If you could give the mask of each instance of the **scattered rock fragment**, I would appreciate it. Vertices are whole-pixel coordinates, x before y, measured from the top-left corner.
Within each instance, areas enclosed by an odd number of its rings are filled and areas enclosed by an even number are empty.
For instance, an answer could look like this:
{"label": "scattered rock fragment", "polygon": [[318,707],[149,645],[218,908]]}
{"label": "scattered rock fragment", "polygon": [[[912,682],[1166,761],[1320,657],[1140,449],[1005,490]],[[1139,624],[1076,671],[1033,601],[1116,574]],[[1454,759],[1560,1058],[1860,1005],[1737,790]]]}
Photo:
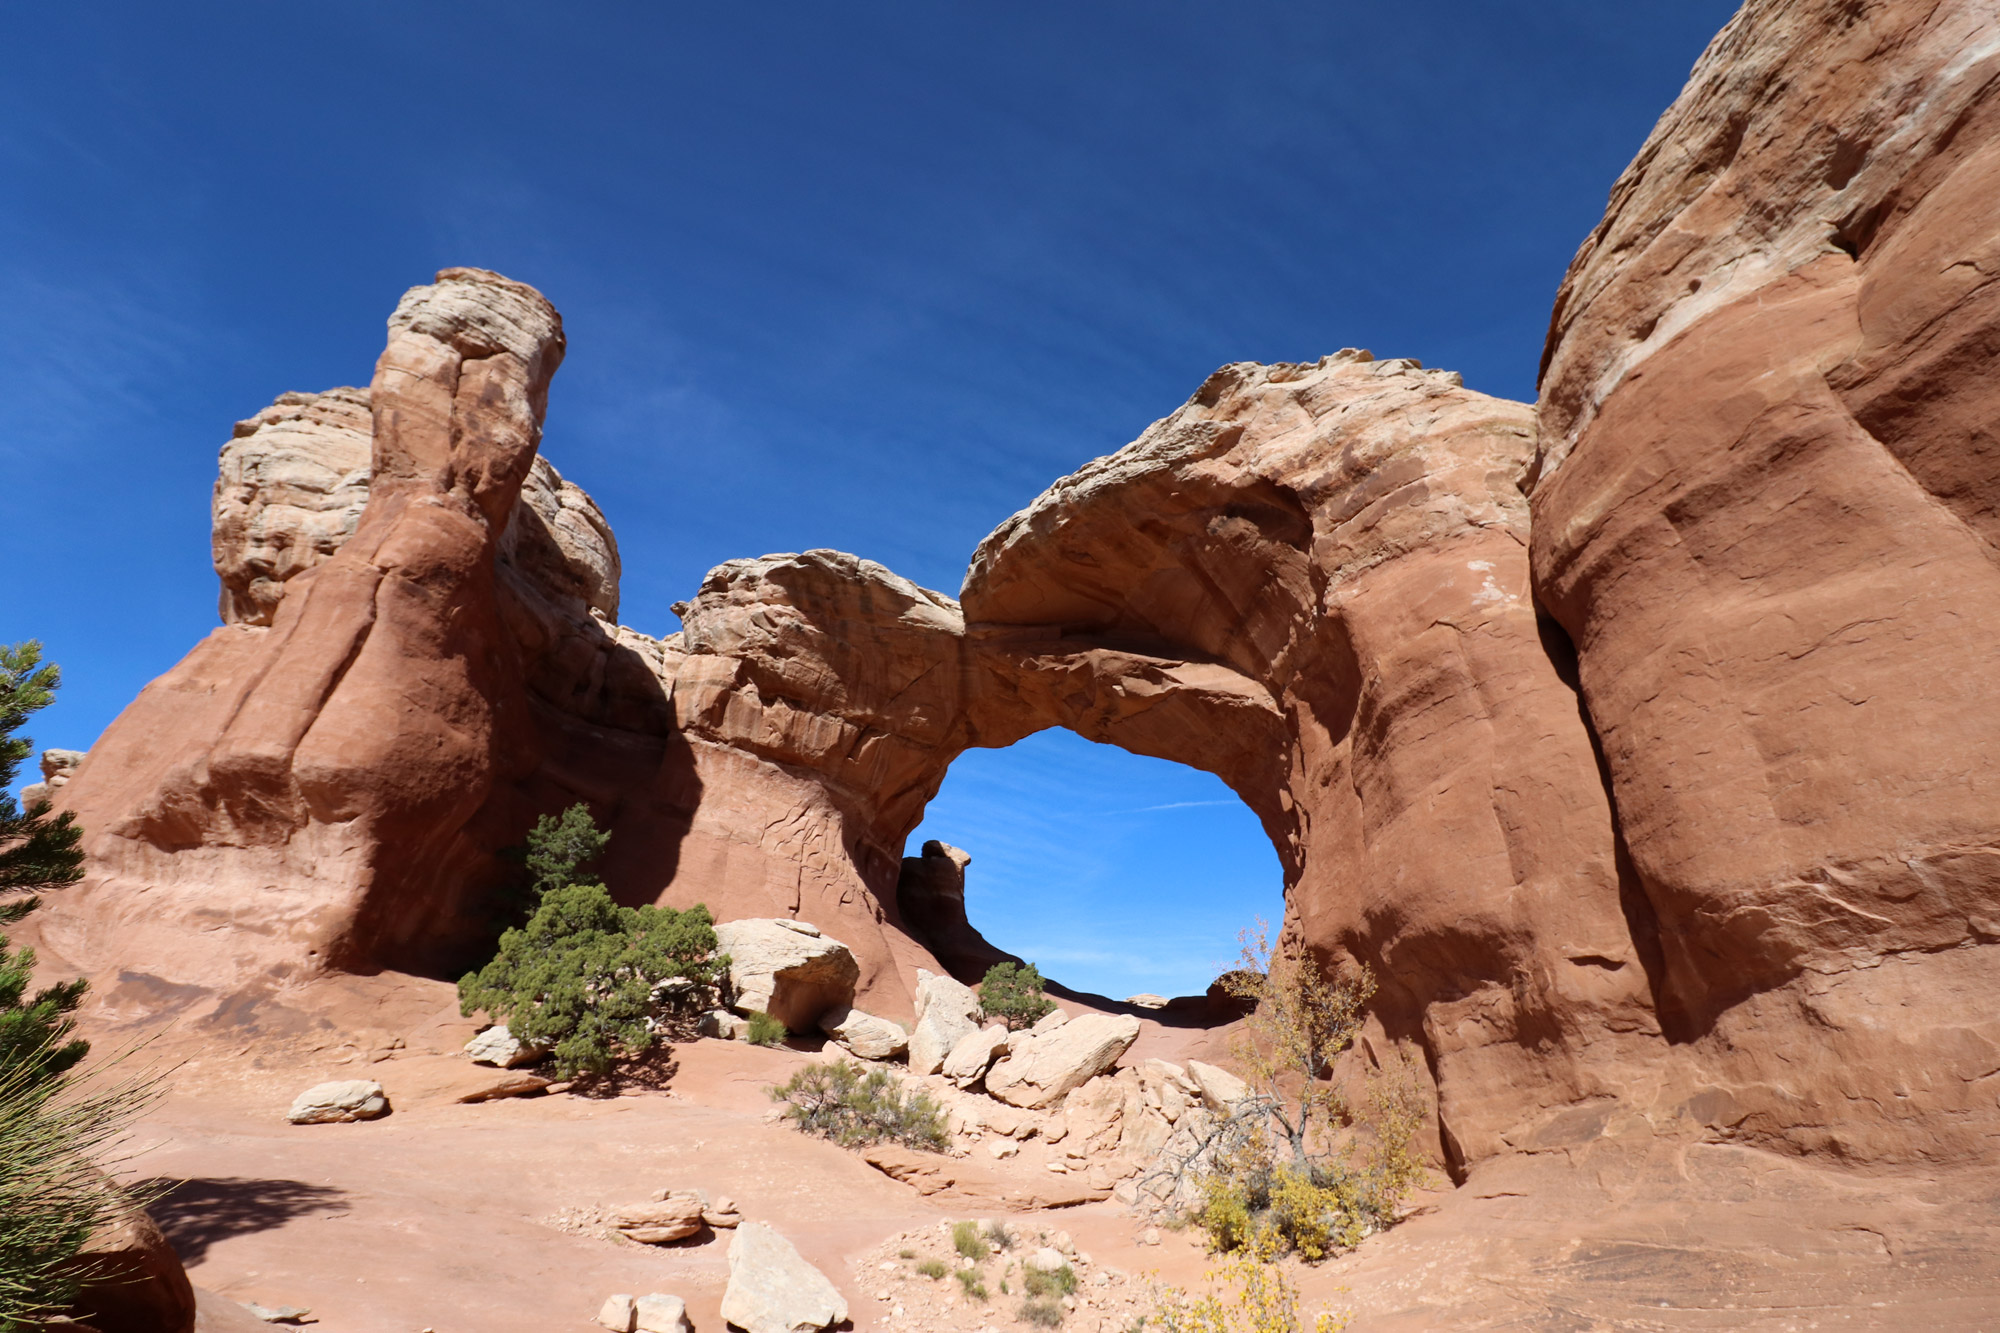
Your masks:
{"label": "scattered rock fragment", "polygon": [[524,1043],[513,1037],[507,1025],[501,1024],[486,1029],[466,1043],[463,1051],[475,1063],[511,1069],[536,1063],[547,1054],[547,1048]]}
{"label": "scattered rock fragment", "polygon": [[336,1123],[376,1119],[388,1113],[390,1105],[380,1083],[368,1080],[344,1080],[317,1084],[298,1095],[286,1116],[292,1124]]}
{"label": "scattered rock fragment", "polygon": [[623,1206],[613,1212],[613,1225],[622,1236],[644,1244],[664,1244],[688,1238],[699,1232],[703,1226],[705,1206],[700,1196],[692,1191],[674,1191],[662,1199]]}
{"label": "scattered rock fragment", "polygon": [[801,1257],[791,1243],[768,1225],[754,1222],[741,1225],[730,1245],[728,1256],[730,1276],[721,1306],[723,1320],[747,1333],[816,1333],[848,1319],[848,1304],[824,1274]]}
{"label": "scattered rock fragment", "polygon": [[728,1040],[743,1040],[747,1038],[749,1025],[747,1019],[725,1009],[716,1009],[704,1013],[697,1023],[697,1035]]}
{"label": "scattered rock fragment", "polygon": [[636,1301],[631,1294],[620,1293],[609,1296],[605,1301],[597,1316],[597,1323],[617,1333],[634,1333],[636,1325]]}
{"label": "scattered rock fragment", "polygon": [[892,1059],[907,1053],[910,1035],[898,1024],[850,1007],[831,1009],[819,1020],[820,1029],[859,1058],[878,1060]]}
{"label": "scattered rock fragment", "polygon": [[685,1301],[680,1297],[656,1293],[640,1297],[636,1303],[635,1312],[637,1333],[692,1333]]}
{"label": "scattered rock fragment", "polygon": [[981,1080],[994,1060],[1007,1049],[1010,1035],[1005,1027],[995,1025],[968,1033],[953,1046],[942,1062],[940,1072],[961,1088],[969,1088]]}

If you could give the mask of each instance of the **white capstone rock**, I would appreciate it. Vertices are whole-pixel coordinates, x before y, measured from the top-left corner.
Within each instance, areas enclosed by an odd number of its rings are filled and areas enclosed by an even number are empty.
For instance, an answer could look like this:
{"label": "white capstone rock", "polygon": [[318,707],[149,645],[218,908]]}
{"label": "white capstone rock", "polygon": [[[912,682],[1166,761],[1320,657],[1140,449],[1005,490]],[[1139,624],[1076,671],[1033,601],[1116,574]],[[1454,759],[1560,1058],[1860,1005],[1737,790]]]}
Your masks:
{"label": "white capstone rock", "polygon": [[717,925],[718,950],[730,957],[729,979],[735,995],[733,1007],[742,1013],[766,1012],[795,1032],[810,1032],[826,1012],[851,1006],[860,968],[850,949],[807,923],[782,919],[744,919]]}
{"label": "white capstone rock", "polygon": [[1016,1042],[1013,1052],[986,1071],[987,1094],[1015,1106],[1038,1110],[1056,1104],[1071,1091],[1112,1067],[1137,1039],[1140,1029],[1139,1021],[1130,1015],[1086,1014],[1072,1019],[1056,1030]]}
{"label": "white capstone rock", "polygon": [[841,1008],[829,1011],[818,1023],[822,1031],[843,1045],[856,1057],[878,1060],[891,1059],[907,1053],[910,1035],[898,1024],[853,1008]]}
{"label": "white capstone rock", "polygon": [[369,1080],[345,1080],[318,1084],[299,1094],[290,1108],[287,1118],[293,1124],[335,1123],[374,1119],[386,1114],[391,1108],[380,1084]]}
{"label": "white capstone rock", "polygon": [[908,1066],[913,1074],[926,1075],[939,1072],[946,1058],[962,1039],[979,1030],[974,1017],[979,1009],[978,997],[971,989],[949,977],[938,976],[920,968],[915,996],[917,1023],[910,1037]]}
{"label": "white capstone rock", "polygon": [[636,1304],[636,1328],[639,1333],[693,1333],[685,1301],[677,1296],[654,1293],[639,1298]]}
{"label": "white capstone rock", "polygon": [[730,1276],[720,1309],[723,1320],[747,1333],[818,1333],[848,1319],[848,1304],[824,1274],[803,1259],[791,1243],[766,1224],[752,1222],[741,1225],[731,1242],[728,1254]]}
{"label": "white capstone rock", "polygon": [[1168,1005],[1169,1001],[1167,997],[1150,993],[1140,993],[1126,997],[1125,1003],[1138,1007],[1149,1009],[1163,1009]]}
{"label": "white capstone rock", "polygon": [[514,1068],[535,1063],[547,1054],[547,1048],[527,1044],[519,1041],[512,1036],[507,1025],[502,1024],[488,1028],[471,1039],[463,1049],[474,1063],[507,1068]]}

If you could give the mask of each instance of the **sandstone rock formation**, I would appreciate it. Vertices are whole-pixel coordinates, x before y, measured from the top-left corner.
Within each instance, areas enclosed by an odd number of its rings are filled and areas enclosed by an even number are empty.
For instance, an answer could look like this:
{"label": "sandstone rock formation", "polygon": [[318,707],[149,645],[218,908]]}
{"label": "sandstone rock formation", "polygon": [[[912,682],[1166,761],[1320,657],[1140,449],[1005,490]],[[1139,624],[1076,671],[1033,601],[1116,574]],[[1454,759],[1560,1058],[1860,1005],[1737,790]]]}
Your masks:
{"label": "sandstone rock formation", "polygon": [[1011,1105],[1033,1109],[1054,1105],[1075,1089],[1112,1067],[1137,1039],[1140,1029],[1138,1020],[1130,1016],[1088,1014],[1076,1018],[1047,1033],[1016,1036],[1008,1053],[984,1073],[989,1094]]}
{"label": "sandstone rock formation", "polygon": [[476,1064],[492,1065],[508,1069],[534,1064],[548,1053],[545,1049],[526,1044],[513,1037],[506,1023],[486,1028],[465,1044],[463,1051]]}
{"label": "sandstone rock formation", "polygon": [[193,1333],[197,1326],[196,1296],[179,1257],[161,1230],[143,1210],[135,1210],[115,1224],[91,1236],[77,1257],[83,1285],[68,1315],[101,1333]]}
{"label": "sandstone rock formation", "polygon": [[908,1062],[911,1073],[923,1075],[939,1072],[947,1056],[964,1040],[976,1031],[975,1017],[979,1009],[978,997],[971,989],[949,977],[941,977],[920,969],[918,975],[915,1000],[916,1022],[910,1038]]}
{"label": "sandstone rock formation", "polygon": [[308,1125],[376,1119],[388,1113],[390,1106],[381,1085],[373,1080],[334,1080],[315,1085],[298,1094],[286,1116],[292,1124]]}
{"label": "sandstone rock formation", "polygon": [[86,756],[85,752],[67,749],[52,748],[42,751],[39,760],[39,767],[44,779],[38,783],[25,784],[20,790],[19,805],[24,810],[32,809],[44,802],[53,799],[55,793],[67,783]]}
{"label": "sandstone rock formation", "polygon": [[[617,626],[617,549],[596,505],[535,458],[544,392],[563,346],[555,312],[529,288],[468,269],[405,297],[371,388],[281,398],[225,450],[215,520],[226,624],[137,700],[52,796],[87,829],[91,880],[46,911],[45,933],[125,1013],[267,996],[329,968],[450,967],[482,941],[484,899],[533,816],[586,800],[615,834],[601,871],[622,901],[707,902],[719,920],[810,921],[853,953],[851,1004],[913,1027],[911,1069],[931,1074],[975,1028],[963,979],[1004,958],[964,919],[965,853],[904,845],[956,755],[1052,727],[1216,773],[1258,814],[1286,873],[1284,945],[1381,983],[1356,1064],[1398,1058],[1434,1093],[1438,1148],[1455,1176],[1506,1153],[1562,1149],[1628,1113],[1677,1133],[1865,1163],[1972,1158],[2000,1126],[1988,1084],[2000,1033],[1976,1000],[1991,990],[2000,872],[2000,693],[1988,628],[2000,614],[1993,357],[2000,346],[2000,23],[1991,1],[1752,0],[1712,47],[1623,180],[1559,294],[1537,408],[1471,393],[1453,375],[1349,350],[1314,362],[1226,366],[1129,446],[1058,481],[979,545],[957,601],[838,551],[766,556],[713,569],[664,638]],[[1051,1096],[1027,1058],[1088,1019],[1070,1019],[987,1070],[987,1087]],[[1189,1074],[1155,1109],[1226,1100],[1228,1085]]]}
{"label": "sandstone rock formation", "polygon": [[1665,1032],[1688,1065],[1685,1112],[1719,1135],[1851,1160],[1958,1159],[1989,1153],[1997,1115],[1988,1084],[2000,1023],[1962,998],[1994,989],[2000,879],[2000,677],[1992,628],[2000,614],[2000,379],[2000,10],[1982,0],[1856,6],[1833,0],[1751,0],[1716,40],[1613,192],[1609,214],[1579,251],[1558,296],[1545,359],[1532,511],[1535,589],[1575,646],[1581,690],[1601,743],[1629,856],[1633,931],[1653,973]]}
{"label": "sandstone rock formation", "polygon": [[704,1223],[705,1202],[695,1191],[672,1191],[661,1199],[624,1206],[614,1211],[613,1226],[626,1238],[644,1244],[663,1244],[691,1237],[700,1231]]}
{"label": "sandstone rock formation", "polygon": [[731,1325],[748,1333],[816,1333],[848,1319],[848,1304],[831,1282],[774,1229],[762,1223],[747,1223],[739,1228],[728,1250],[729,1279],[722,1304],[722,1316]]}
{"label": "sandstone rock formation", "polygon": [[833,1009],[822,1015],[818,1025],[823,1032],[845,1047],[851,1054],[864,1059],[881,1060],[899,1057],[907,1052],[909,1041],[908,1033],[898,1024],[850,1007]]}
{"label": "sandstone rock formation", "polygon": [[741,1013],[765,1012],[795,1032],[810,1032],[830,1013],[849,1010],[859,970],[851,950],[842,942],[825,936],[810,923],[781,918],[727,921],[716,925],[718,951],[729,956],[729,980],[735,995],[735,1008]]}

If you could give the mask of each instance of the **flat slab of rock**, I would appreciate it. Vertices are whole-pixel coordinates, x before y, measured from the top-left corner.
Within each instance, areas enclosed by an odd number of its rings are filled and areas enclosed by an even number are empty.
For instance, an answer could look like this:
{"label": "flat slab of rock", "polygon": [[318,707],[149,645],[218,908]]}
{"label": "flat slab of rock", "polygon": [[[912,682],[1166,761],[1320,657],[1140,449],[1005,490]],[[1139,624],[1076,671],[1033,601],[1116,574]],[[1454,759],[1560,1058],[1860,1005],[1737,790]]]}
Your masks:
{"label": "flat slab of rock", "polygon": [[1225,1112],[1250,1094],[1249,1086],[1243,1079],[1216,1066],[1197,1060],[1189,1060],[1185,1067],[1188,1076],[1198,1089],[1203,1103],[1212,1111]]}
{"label": "flat slab of rock", "polygon": [[819,1028],[859,1058],[879,1060],[892,1059],[908,1052],[909,1035],[898,1023],[852,1008],[832,1009],[819,1020]]}
{"label": "flat slab of rock", "polygon": [[992,1066],[985,1077],[988,1094],[1011,1105],[1032,1109],[1042,1109],[1057,1103],[1072,1090],[1113,1066],[1138,1038],[1140,1022],[1132,1016],[1087,1014],[1073,1018],[1054,1030],[1016,1040],[1012,1053]]}
{"label": "flat slab of rock", "polygon": [[337,1123],[376,1119],[388,1113],[390,1105],[380,1084],[369,1080],[344,1080],[318,1084],[298,1094],[286,1118],[293,1124]]}
{"label": "flat slab of rock", "polygon": [[826,1012],[851,1007],[860,968],[848,946],[823,934],[808,923],[779,918],[734,920],[716,926],[719,951],[731,957],[729,976],[738,1012],[766,1012],[795,1032],[811,1032]]}
{"label": "flat slab of rock", "polygon": [[622,1206],[613,1213],[613,1226],[626,1238],[645,1244],[664,1244],[688,1238],[698,1233],[704,1225],[705,1204],[700,1195],[692,1191],[675,1191],[664,1199]]}
{"label": "flat slab of rock", "polygon": [[848,1319],[847,1300],[819,1270],[802,1258],[790,1242],[766,1224],[751,1222],[739,1227],[728,1252],[730,1276],[720,1309],[723,1320],[746,1333],[818,1333]]}

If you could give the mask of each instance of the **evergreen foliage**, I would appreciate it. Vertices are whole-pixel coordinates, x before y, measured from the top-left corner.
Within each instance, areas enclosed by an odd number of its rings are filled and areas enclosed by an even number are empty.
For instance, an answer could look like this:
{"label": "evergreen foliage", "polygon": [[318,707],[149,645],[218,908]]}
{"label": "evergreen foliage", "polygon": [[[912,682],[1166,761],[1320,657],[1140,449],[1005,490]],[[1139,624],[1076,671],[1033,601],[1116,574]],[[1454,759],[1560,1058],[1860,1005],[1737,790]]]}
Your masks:
{"label": "evergreen foliage", "polygon": [[888,1140],[926,1151],[942,1152],[949,1143],[944,1111],[925,1090],[907,1088],[884,1069],[863,1072],[859,1064],[841,1059],[829,1063],[814,1063],[797,1070],[786,1084],[768,1089],[773,1099],[787,1103],[784,1114],[799,1130],[829,1139],[843,1147],[856,1147]]}
{"label": "evergreen foliage", "polygon": [[[107,1084],[101,1075],[78,1075],[72,1071],[90,1048],[74,1035],[74,1013],[87,987],[82,980],[60,982],[29,994],[35,959],[32,949],[13,950],[0,934],[0,1329],[7,1333],[43,1326],[94,1272],[77,1254],[93,1233],[136,1205],[93,1160],[150,1104],[154,1086],[143,1079]],[[70,814],[51,815],[44,803],[22,810],[9,791],[35,745],[18,733],[30,715],[51,702],[60,679],[56,666],[42,663],[39,643],[0,645],[0,893],[28,894],[0,904],[0,926],[21,920],[40,904],[36,895],[74,882],[82,876],[81,834]]]}
{"label": "evergreen foliage", "polygon": [[752,1011],[748,1016],[746,1038],[750,1044],[767,1047],[779,1045],[789,1034],[785,1024],[765,1011]]}
{"label": "evergreen foliage", "polygon": [[[81,834],[69,812],[52,816],[44,805],[21,810],[9,790],[17,779],[22,762],[35,750],[31,739],[17,734],[31,714],[52,702],[61,675],[57,666],[41,662],[41,644],[32,641],[0,647],[0,893],[27,891],[30,895],[74,883],[82,874]],[[44,1086],[75,1066],[88,1051],[88,1043],[73,1037],[74,1013],[88,987],[82,979],[57,983],[28,994],[36,957],[32,949],[11,950],[5,937],[0,935],[0,1073],[20,1068],[31,1085]],[[39,897],[28,896],[0,904],[0,925],[19,921],[39,905]]]}
{"label": "evergreen foliage", "polygon": [[728,961],[717,957],[713,918],[702,904],[681,912],[651,905],[628,909],[615,903],[604,885],[580,877],[581,868],[600,855],[610,835],[596,829],[586,806],[578,803],[559,817],[543,817],[529,836],[526,862],[535,880],[538,902],[527,924],[502,933],[496,958],[458,983],[463,1014],[484,1010],[524,1043],[550,1048],[558,1077],[608,1073],[615,1058],[638,1056],[653,1045],[660,984],[676,976],[707,987]]}
{"label": "evergreen foliage", "polygon": [[1058,1007],[1043,996],[1043,980],[1034,964],[1003,962],[990,967],[982,980],[978,993],[983,1017],[1000,1021],[1010,1029],[1028,1027]]}

